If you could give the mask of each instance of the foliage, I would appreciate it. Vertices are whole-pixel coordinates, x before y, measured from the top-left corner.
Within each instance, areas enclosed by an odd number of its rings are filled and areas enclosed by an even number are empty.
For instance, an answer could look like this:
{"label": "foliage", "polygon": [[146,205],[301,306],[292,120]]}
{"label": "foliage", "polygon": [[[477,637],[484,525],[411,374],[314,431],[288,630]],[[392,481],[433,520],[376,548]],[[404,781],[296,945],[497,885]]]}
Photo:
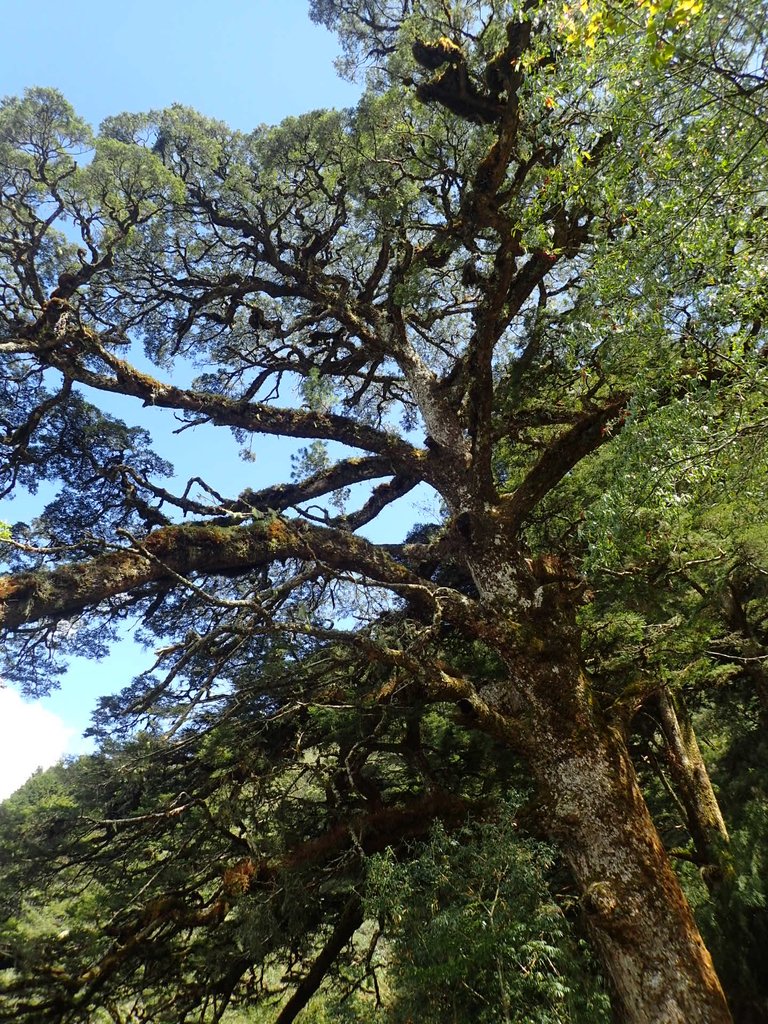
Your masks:
{"label": "foliage", "polygon": [[519,834],[508,805],[501,804],[497,821],[462,829],[450,835],[438,826],[413,861],[398,862],[391,856],[381,856],[372,866],[373,910],[392,924],[385,933],[389,939],[387,982],[395,992],[395,1009],[385,1019],[437,1021],[456,1020],[540,1022],[607,1020],[607,1000],[591,987],[589,973],[562,910],[549,894],[546,877],[551,871],[551,851]]}
{"label": "foliage", "polygon": [[[311,16],[340,32],[348,72],[365,65],[368,85],[355,110],[312,112],[244,134],[183,107],[110,117],[94,134],[56,91],[37,89],[0,107],[0,409],[3,494],[55,482],[61,489],[34,521],[13,525],[0,592],[6,674],[34,693],[46,688],[72,652],[98,656],[129,616],[155,659],[120,695],[103,699],[93,722],[98,752],[38,778],[2,809],[2,891],[10,909],[1,932],[0,1014],[17,1021],[216,1021],[228,1014],[273,1014],[280,1024],[306,1013],[543,1020],[600,1019],[607,1011],[566,916],[581,907],[619,1016],[651,1014],[640,976],[666,978],[670,1017],[726,1021],[728,1012],[634,778],[629,744],[665,844],[677,858],[735,1006],[765,1005],[751,952],[729,973],[728,950],[758,948],[765,925],[760,869],[765,787],[733,759],[767,714],[765,459],[765,37],[757,0],[732,17],[691,2],[586,5],[315,0]],[[245,453],[258,435],[292,438],[299,448],[286,478],[238,494],[215,491],[201,471],[185,485],[151,448],[148,432],[109,413],[112,394],[194,424],[228,429]],[[713,778],[734,799],[728,826],[713,843],[669,731],[686,706],[713,746]],[[376,534],[378,516],[420,485],[437,495],[444,513],[402,539]],[[378,924],[392,998],[380,1009],[359,993],[375,989]],[[534,794],[512,823],[505,795],[522,788]],[[451,1004],[424,1000],[425,982],[450,987]],[[531,839],[534,832],[557,838],[561,859]],[[700,790],[716,803],[700,756]],[[564,903],[546,887],[567,877]]]}
{"label": "foliage", "polygon": [[[265,713],[227,726],[227,716],[201,735],[190,732],[181,748],[145,735],[38,775],[1,807],[3,902],[9,913],[0,934],[3,965],[28,975],[23,998],[6,993],[8,1019],[54,1020],[71,999],[73,1020],[90,1019],[91,1004],[123,1006],[127,1019],[152,1020],[173,1013],[180,1020],[215,1019],[228,1006],[273,1005],[286,989],[281,974],[311,962],[324,938],[324,922],[352,893],[365,887],[368,856],[385,847],[411,857],[406,842],[427,833],[431,819],[444,820],[451,828],[471,814],[486,813],[491,799],[483,780],[492,751],[477,737],[457,735],[451,723],[431,713],[421,726],[430,742],[420,754],[414,718],[406,725],[395,715],[389,722],[373,710],[366,716],[294,707],[275,720]],[[152,967],[145,963],[141,985],[135,979],[135,950],[129,934],[152,947]],[[436,790],[428,795],[418,785],[424,772]],[[297,763],[288,753],[300,745],[303,752]],[[467,795],[443,788],[449,780]]]}

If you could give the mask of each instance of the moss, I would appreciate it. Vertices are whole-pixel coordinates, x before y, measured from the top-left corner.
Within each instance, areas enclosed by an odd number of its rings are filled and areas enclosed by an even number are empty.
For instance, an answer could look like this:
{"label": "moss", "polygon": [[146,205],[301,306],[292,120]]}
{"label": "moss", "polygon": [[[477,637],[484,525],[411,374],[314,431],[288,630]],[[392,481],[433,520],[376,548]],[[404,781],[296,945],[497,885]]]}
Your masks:
{"label": "moss", "polygon": [[266,531],[268,540],[271,547],[277,547],[288,543],[291,538],[291,532],[283,520],[275,518],[268,523]]}
{"label": "moss", "polygon": [[441,36],[436,42],[428,43],[418,40],[414,42],[412,49],[413,55],[417,62],[423,67],[430,70],[434,70],[447,63],[455,63],[464,61],[464,55],[461,47],[445,36]]}
{"label": "moss", "polygon": [[14,594],[18,593],[20,586],[18,577],[2,577],[0,580],[0,600],[6,600],[13,597]]}

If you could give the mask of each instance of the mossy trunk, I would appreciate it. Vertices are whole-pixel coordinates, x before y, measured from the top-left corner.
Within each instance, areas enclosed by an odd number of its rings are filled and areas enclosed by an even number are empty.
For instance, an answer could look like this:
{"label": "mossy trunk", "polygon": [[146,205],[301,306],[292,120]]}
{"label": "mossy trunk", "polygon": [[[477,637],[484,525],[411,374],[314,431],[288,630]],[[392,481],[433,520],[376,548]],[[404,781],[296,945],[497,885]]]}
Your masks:
{"label": "mossy trunk", "polygon": [[531,747],[531,766],[545,794],[546,814],[551,833],[557,838],[570,865],[592,936],[612,985],[618,1019],[629,1024],[722,1024],[731,1020],[719,980],[643,798],[622,735],[601,723],[586,705],[576,715],[563,716],[540,702]]}
{"label": "mossy trunk", "polygon": [[498,543],[487,558],[478,559],[471,567],[485,606],[491,610],[485,621],[485,632],[510,669],[509,683],[487,694],[496,709],[516,721],[532,775],[542,795],[546,824],[568,860],[603,968],[612,986],[617,1018],[625,1024],[730,1024],[732,1019],[718,977],[640,790],[622,732],[605,721],[595,703],[589,679],[581,667],[573,585],[553,565],[545,566],[549,580],[527,562],[511,568]]}
{"label": "mossy trunk", "polygon": [[709,889],[717,888],[729,875],[728,850],[729,836],[688,712],[681,698],[675,698],[664,686],[658,693],[656,701],[658,720],[666,745],[667,761],[674,786],[685,809],[687,826],[695,847],[697,859],[705,868],[704,877]]}

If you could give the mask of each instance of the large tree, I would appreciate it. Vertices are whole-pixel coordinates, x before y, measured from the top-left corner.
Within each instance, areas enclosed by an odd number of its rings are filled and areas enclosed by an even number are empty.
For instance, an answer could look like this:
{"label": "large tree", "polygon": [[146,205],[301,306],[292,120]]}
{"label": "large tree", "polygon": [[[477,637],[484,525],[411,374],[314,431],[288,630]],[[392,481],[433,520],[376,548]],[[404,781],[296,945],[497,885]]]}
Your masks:
{"label": "large tree", "polygon": [[[567,860],[621,1020],[710,1024],[731,1019],[716,974],[638,786],[625,738],[626,714],[596,688],[585,666],[578,619],[591,582],[581,574],[583,511],[556,499],[578,471],[622,434],[639,439],[666,415],[694,447],[714,416],[738,432],[735,399],[762,367],[765,254],[760,185],[765,150],[759,103],[738,76],[758,67],[760,37],[734,40],[689,5],[670,5],[671,46],[629,21],[619,34],[581,40],[567,8],[501,3],[371,3],[316,3],[314,15],[341,30],[350,62],[371,61],[368,89],[355,111],[311,113],[245,136],[183,108],[107,119],[96,139],[58,94],[39,90],[5,103],[0,114],[0,349],[3,355],[4,491],[59,479],[62,491],[36,522],[17,532],[10,573],[0,583],[9,674],[38,689],[54,669],[50,651],[100,653],[110,632],[129,614],[165,645],[116,710],[172,719],[171,736],[210,716],[225,692],[228,716],[248,698],[249,714],[279,715],[290,697],[269,668],[290,644],[311,659],[324,651],[381,674],[368,700],[385,706],[454,701],[464,721],[522,756],[538,792],[540,820]],[[147,434],[108,415],[110,395],[233,431],[239,440],[272,434],[308,441],[291,480],[237,495],[217,493],[200,477],[174,492],[163,479],[170,468],[148,448]],[[420,483],[440,495],[445,521],[400,543],[374,543],[360,531]],[[182,887],[166,921],[187,929],[225,918],[254,873],[244,862],[204,907],[199,887]],[[355,929],[360,911],[349,903],[340,908],[338,945]],[[493,668],[481,672],[450,652],[471,644]],[[71,990],[72,1006],[90,993],[88,971]],[[113,971],[113,952],[96,972]],[[188,385],[191,365],[206,371]]]}

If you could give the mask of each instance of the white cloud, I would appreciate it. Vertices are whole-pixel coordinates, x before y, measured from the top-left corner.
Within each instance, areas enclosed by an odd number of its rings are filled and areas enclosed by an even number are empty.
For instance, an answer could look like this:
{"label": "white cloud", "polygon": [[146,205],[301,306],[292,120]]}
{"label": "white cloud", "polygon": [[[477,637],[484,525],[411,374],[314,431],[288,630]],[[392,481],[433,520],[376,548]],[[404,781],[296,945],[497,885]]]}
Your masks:
{"label": "white cloud", "polygon": [[58,717],[38,704],[25,702],[15,691],[3,687],[0,682],[0,799],[4,799],[22,785],[36,769],[49,767],[58,761],[65,752],[75,732]]}

